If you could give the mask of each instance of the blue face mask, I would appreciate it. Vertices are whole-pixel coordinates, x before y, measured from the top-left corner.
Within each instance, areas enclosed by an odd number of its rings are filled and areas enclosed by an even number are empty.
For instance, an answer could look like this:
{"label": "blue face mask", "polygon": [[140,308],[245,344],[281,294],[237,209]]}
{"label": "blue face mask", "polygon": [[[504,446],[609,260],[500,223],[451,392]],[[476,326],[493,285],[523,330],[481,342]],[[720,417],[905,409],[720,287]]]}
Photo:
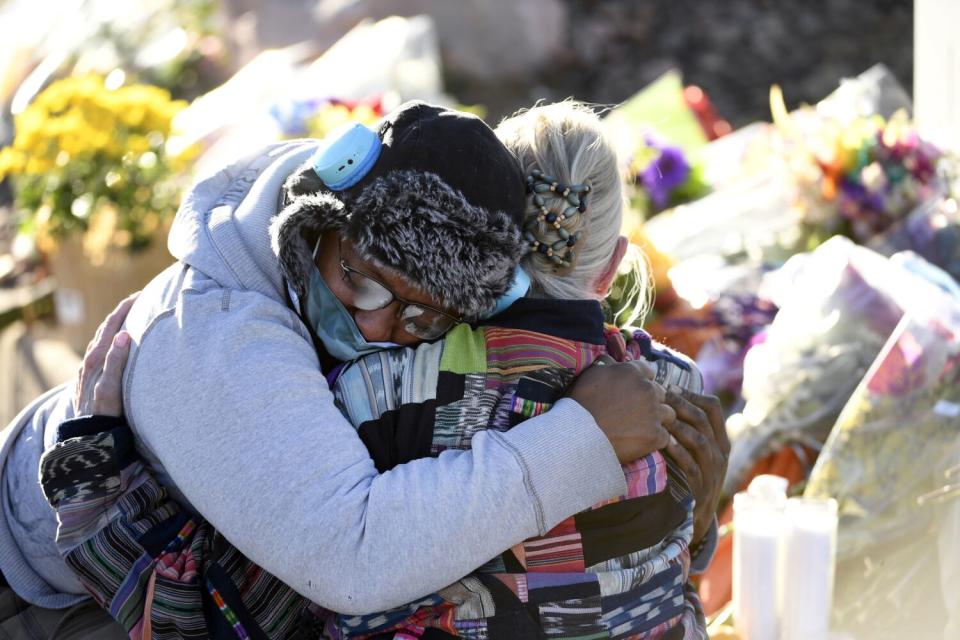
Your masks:
{"label": "blue face mask", "polygon": [[340,361],[351,361],[373,352],[397,345],[389,343],[368,342],[359,330],[353,317],[328,287],[315,265],[312,269],[305,305],[307,320],[330,355]]}

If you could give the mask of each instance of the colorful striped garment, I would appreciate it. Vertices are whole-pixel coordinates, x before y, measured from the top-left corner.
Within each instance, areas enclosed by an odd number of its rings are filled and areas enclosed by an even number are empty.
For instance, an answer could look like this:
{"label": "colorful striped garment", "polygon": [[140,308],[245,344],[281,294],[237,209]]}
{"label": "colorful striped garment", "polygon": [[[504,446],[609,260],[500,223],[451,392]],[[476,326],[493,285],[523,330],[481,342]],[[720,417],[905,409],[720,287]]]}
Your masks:
{"label": "colorful striped garment", "polygon": [[[41,484],[60,521],[58,544],[66,560],[95,599],[121,623],[132,638],[278,638],[355,637],[516,639],[533,638],[705,638],[704,623],[698,599],[688,580],[693,501],[685,482],[670,461],[657,452],[624,468],[628,493],[563,521],[545,536],[522,542],[457,583],[406,606],[371,616],[340,616],[318,608],[238,552],[206,521],[182,508],[155,479],[135,451],[133,434],[122,419],[91,417],[61,424],[57,443],[41,460]],[[638,332],[628,344],[620,333],[604,327],[598,303],[523,299],[484,328],[458,327],[442,342],[373,354],[344,369],[333,389],[344,413],[353,422],[381,472],[403,462],[453,449],[469,448],[472,435],[484,429],[507,429],[550,408],[575,376],[604,352],[619,360],[645,357],[657,363],[658,381],[700,391],[699,372],[674,354],[654,348],[647,335]]]}
{"label": "colorful striped garment", "polygon": [[209,523],[183,509],[153,477],[134,448],[134,435],[122,418],[95,416],[63,422],[58,432],[58,444],[41,458],[40,480],[47,498],[59,516],[58,545],[65,559],[92,597],[124,627],[132,639],[220,638],[225,639],[318,637],[301,633],[313,619],[310,603],[271,575],[253,564],[217,533]]}
{"label": "colorful striped garment", "polygon": [[[331,616],[326,631],[333,638],[364,637],[395,630],[416,638],[430,626],[456,637],[488,640],[534,638],[705,638],[704,621],[698,598],[688,583],[694,500],[681,473],[669,459],[657,452],[624,467],[628,493],[564,520],[544,536],[523,541],[466,578],[418,603],[371,616]],[[577,375],[604,353],[622,361],[646,356],[658,360],[658,380],[702,392],[702,380],[693,364],[665,350],[655,350],[648,335],[638,331],[628,343],[620,332],[604,325],[599,303],[524,299],[496,319],[495,325],[476,328],[460,325],[438,343],[371,354],[343,370],[334,389],[339,406],[357,429],[380,471],[450,449],[469,449],[472,437],[483,429],[508,430],[524,420],[548,410]]]}

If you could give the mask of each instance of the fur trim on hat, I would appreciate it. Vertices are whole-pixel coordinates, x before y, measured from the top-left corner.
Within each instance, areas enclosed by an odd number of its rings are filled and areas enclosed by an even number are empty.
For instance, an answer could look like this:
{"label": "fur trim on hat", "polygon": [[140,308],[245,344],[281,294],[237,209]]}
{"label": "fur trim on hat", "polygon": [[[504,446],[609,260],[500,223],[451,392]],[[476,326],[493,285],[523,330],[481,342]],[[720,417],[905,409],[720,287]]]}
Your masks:
{"label": "fur trim on hat", "polygon": [[332,192],[321,192],[293,198],[272,221],[270,227],[271,242],[274,253],[278,256],[282,273],[289,284],[302,300],[305,294],[313,265],[313,252],[316,240],[325,231],[337,229],[341,230],[346,227],[347,215],[343,202]]}
{"label": "fur trim on hat", "polygon": [[360,253],[396,271],[408,282],[469,320],[480,318],[509,287],[513,270],[524,252],[519,228],[508,214],[474,206],[435,174],[410,171],[393,171],[374,180],[353,198],[341,193],[322,192],[309,195],[295,195],[271,225],[273,244],[286,279],[300,296],[305,294],[312,263],[312,242],[325,230],[338,230],[354,243]]}

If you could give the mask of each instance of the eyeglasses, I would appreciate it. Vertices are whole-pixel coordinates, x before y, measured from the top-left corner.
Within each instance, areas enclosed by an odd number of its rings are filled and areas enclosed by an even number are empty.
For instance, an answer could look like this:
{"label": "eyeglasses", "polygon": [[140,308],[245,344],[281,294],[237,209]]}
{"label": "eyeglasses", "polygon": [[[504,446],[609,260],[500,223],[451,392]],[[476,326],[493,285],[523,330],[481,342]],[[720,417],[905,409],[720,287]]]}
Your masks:
{"label": "eyeglasses", "polygon": [[437,339],[463,320],[435,307],[422,303],[409,301],[396,294],[390,287],[368,274],[348,265],[343,257],[342,246],[342,238],[338,244],[339,264],[343,280],[351,290],[353,306],[366,312],[385,308],[395,300],[401,303],[396,316],[403,323],[403,329],[412,336],[425,340]]}

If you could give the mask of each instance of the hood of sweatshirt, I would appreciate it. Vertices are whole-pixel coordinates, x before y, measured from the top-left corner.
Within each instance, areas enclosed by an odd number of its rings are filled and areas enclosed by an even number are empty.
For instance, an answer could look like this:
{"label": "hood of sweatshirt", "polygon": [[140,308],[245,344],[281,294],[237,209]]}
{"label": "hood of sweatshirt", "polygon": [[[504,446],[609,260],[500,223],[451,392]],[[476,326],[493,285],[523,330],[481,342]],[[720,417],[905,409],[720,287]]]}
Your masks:
{"label": "hood of sweatshirt", "polygon": [[317,140],[297,140],[275,144],[198,181],[185,197],[176,215],[168,240],[168,248],[172,255],[181,262],[197,269],[226,287],[253,290],[278,300],[284,300],[283,278],[278,257],[271,247],[270,224],[280,209],[284,182],[316,150]]}

